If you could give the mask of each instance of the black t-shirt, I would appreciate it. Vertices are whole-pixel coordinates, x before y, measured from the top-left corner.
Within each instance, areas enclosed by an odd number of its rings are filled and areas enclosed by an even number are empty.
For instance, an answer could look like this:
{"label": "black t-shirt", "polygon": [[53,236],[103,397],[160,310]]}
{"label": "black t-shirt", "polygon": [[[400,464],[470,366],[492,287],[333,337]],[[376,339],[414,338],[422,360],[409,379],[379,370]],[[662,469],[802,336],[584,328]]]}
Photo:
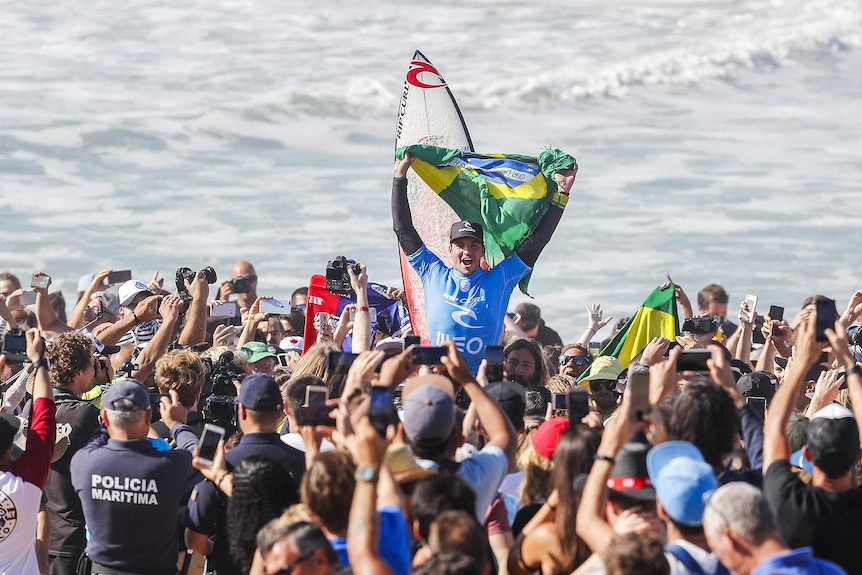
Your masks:
{"label": "black t-shirt", "polygon": [[99,428],[99,412],[96,407],[63,389],[56,389],[55,394],[55,401],[57,405],[57,422],[58,436],[63,432],[69,432],[69,445],[62,457],[51,465],[44,490],[48,500],[47,506],[51,528],[49,550],[52,555],[71,557],[78,557],[83,551],[86,544],[83,509],[79,498],[71,482],[69,466],[73,455],[84,446]]}
{"label": "black t-shirt", "polygon": [[776,517],[778,527],[788,546],[793,549],[805,546],[811,546],[817,558],[829,560],[838,564],[850,574],[862,572],[862,491],[858,488],[842,492],[832,492],[804,484],[792,470],[789,461],[782,460],[772,463],[764,477],[764,493]]}

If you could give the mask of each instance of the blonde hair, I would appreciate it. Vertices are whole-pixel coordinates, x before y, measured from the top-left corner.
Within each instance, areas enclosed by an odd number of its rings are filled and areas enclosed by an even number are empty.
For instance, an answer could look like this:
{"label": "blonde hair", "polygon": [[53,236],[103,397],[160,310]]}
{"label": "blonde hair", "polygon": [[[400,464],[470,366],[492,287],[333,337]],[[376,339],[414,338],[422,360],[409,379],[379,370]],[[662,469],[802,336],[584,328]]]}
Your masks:
{"label": "blonde hair", "polygon": [[518,464],[523,473],[523,478],[519,491],[519,496],[523,505],[528,505],[533,503],[542,502],[548,497],[552,489],[551,478],[551,471],[553,467],[553,461],[540,455],[533,447],[532,443],[528,441],[518,458]]}
{"label": "blonde hair", "polygon": [[181,404],[186,407],[191,407],[196,403],[204,381],[204,367],[199,357],[193,352],[186,350],[174,350],[161,357],[156,363],[154,379],[160,393],[166,394],[172,389],[177,392]]}
{"label": "blonde hair", "polygon": [[557,374],[548,379],[547,383],[545,385],[546,388],[553,393],[566,393],[568,389],[578,386],[575,378],[565,375]]}

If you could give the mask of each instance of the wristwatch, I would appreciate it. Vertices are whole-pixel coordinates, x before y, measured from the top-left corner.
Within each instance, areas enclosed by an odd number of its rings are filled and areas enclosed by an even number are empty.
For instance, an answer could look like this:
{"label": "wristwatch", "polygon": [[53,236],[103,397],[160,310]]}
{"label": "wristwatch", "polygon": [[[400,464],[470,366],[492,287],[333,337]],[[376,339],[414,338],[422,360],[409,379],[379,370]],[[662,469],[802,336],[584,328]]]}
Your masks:
{"label": "wristwatch", "polygon": [[379,471],[372,467],[363,465],[356,468],[355,479],[358,481],[370,482],[374,482],[378,481],[379,477]]}

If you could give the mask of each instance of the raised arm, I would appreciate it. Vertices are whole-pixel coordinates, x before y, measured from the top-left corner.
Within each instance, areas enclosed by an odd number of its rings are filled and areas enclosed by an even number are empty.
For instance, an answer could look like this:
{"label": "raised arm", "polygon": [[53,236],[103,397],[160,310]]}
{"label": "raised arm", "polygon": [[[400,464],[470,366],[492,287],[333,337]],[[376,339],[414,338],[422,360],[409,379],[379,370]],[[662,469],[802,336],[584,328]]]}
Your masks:
{"label": "raised arm", "polygon": [[370,311],[368,305],[368,299],[367,288],[368,278],[365,264],[359,263],[360,272],[358,275],[354,273],[353,266],[348,266],[348,274],[350,278],[351,285],[356,294],[357,302],[352,332],[352,353],[359,353],[369,350],[371,345],[371,328]]}
{"label": "raised arm", "polygon": [[145,381],[154,371],[156,362],[167,352],[169,346],[176,337],[180,314],[184,304],[183,300],[177,295],[164,296],[159,309],[163,320],[153,337],[143,349],[137,359],[138,370],[132,375],[139,381]]}
{"label": "raised arm", "polygon": [[544,248],[550,240],[561,218],[578,170],[578,166],[576,163],[572,169],[563,170],[554,176],[559,186],[549,207],[532,236],[523,242],[516,250],[517,256],[529,267],[533,267]]}
{"label": "raised arm", "polygon": [[[47,286],[46,288],[33,288],[37,295],[35,307],[37,321],[40,330],[47,336],[66,332],[71,330],[68,326],[59,319],[56,313],[50,304],[48,290]],[[41,272],[34,272],[32,276],[43,276],[47,277],[47,275]],[[52,285],[49,277],[48,286]]]}
{"label": "raised arm", "polygon": [[189,302],[184,325],[177,342],[183,345],[194,345],[206,341],[207,300],[209,296],[209,287],[202,271],[197,271],[192,282],[185,281],[186,287],[193,299]]}
{"label": "raised arm", "polygon": [[68,325],[75,330],[84,326],[84,311],[88,305],[93,293],[107,289],[113,286],[113,284],[104,285],[105,280],[112,270],[103,270],[95,274],[91,282],[84,292],[72,311],[68,318]]}
{"label": "raised arm", "polygon": [[396,160],[392,187],[391,204],[393,227],[399,243],[405,254],[409,255],[414,253],[422,247],[423,243],[413,224],[407,194],[407,173],[415,158],[415,157],[406,152],[404,158]]}
{"label": "raised arm", "polygon": [[829,340],[833,353],[841,366],[845,366],[847,382],[851,405],[855,418],[860,429],[860,438],[862,438],[862,370],[856,362],[854,357],[849,348],[846,336],[846,326],[843,317],[836,322],[834,331],[826,329],[826,335]]}
{"label": "raised arm", "polygon": [[613,320],[613,317],[603,318],[603,311],[600,304],[593,304],[586,307],[589,319],[587,328],[582,334],[577,343],[578,343],[586,349],[588,349],[593,336],[600,330]]}
{"label": "raised arm", "polygon": [[127,309],[125,315],[112,325],[102,331],[97,335],[104,346],[116,345],[123,337],[127,333],[142,323],[158,318],[158,309],[162,296],[150,296],[137,304],[134,309],[130,314]]}

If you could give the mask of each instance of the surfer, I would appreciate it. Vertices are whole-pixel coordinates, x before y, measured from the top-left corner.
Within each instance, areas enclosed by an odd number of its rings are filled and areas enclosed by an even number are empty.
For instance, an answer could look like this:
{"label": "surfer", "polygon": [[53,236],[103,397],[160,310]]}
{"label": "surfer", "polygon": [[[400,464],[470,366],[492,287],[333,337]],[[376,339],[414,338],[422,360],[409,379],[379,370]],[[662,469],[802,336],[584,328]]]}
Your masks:
{"label": "surfer", "polygon": [[[394,231],[410,265],[422,280],[430,336],[432,345],[439,345],[444,341],[453,340],[467,359],[474,374],[483,358],[485,345],[499,345],[503,327],[503,320],[512,291],[519,281],[530,273],[540,254],[549,241],[562,216],[563,208],[555,205],[550,206],[533,234],[521,243],[514,253],[489,270],[482,269],[481,262],[484,252],[483,228],[480,223],[463,220],[454,224],[450,231],[449,251],[455,267],[449,268],[432,252],[426,247],[414,226],[407,195],[407,173],[416,158],[408,153],[395,163],[391,202]],[[568,196],[577,172],[577,163],[572,169],[562,170],[555,175],[560,194]]]}

